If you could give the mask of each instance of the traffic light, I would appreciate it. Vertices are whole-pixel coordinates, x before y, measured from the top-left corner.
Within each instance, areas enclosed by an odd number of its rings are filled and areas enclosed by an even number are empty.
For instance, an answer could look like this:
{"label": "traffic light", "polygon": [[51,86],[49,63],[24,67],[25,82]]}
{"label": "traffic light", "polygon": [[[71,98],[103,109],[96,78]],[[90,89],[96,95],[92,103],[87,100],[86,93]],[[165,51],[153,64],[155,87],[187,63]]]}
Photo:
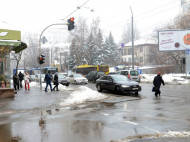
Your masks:
{"label": "traffic light", "polygon": [[74,17],[71,18],[67,20],[68,24],[68,31],[72,31],[70,30],[74,29],[75,25],[74,27]]}
{"label": "traffic light", "polygon": [[186,62],[185,58],[182,58],[182,63],[185,64]]}
{"label": "traffic light", "polygon": [[44,55],[40,55],[39,60],[40,65],[41,64],[45,63],[45,56]]}

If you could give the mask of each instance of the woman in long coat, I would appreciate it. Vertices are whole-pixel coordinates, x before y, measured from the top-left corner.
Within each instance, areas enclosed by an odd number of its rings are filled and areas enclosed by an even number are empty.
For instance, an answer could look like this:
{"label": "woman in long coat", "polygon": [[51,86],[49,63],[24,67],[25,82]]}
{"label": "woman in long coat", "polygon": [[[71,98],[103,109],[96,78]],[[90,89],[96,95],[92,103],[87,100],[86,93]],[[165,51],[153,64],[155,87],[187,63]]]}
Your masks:
{"label": "woman in long coat", "polygon": [[55,85],[53,89],[54,92],[55,90],[55,88],[57,88],[56,91],[59,91],[58,88],[59,83],[58,78],[58,73],[56,73],[54,77],[54,85]]}

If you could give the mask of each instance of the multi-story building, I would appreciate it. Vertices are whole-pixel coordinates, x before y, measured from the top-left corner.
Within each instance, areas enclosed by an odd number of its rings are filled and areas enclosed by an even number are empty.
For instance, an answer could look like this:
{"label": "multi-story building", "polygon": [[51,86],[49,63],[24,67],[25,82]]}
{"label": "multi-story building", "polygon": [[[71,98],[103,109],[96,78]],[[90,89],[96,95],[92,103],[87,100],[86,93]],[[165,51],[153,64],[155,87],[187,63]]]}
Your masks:
{"label": "multi-story building", "polygon": [[[151,55],[151,51],[154,47],[154,50],[157,46],[157,42],[154,40],[141,39],[139,40],[134,41],[134,60],[135,64],[140,65],[151,65],[152,63],[151,57],[149,57],[153,55]],[[129,64],[131,64],[132,60],[132,43],[130,42],[126,44],[125,45],[124,47],[120,47],[119,50],[120,59],[121,63],[126,64],[124,63]]]}

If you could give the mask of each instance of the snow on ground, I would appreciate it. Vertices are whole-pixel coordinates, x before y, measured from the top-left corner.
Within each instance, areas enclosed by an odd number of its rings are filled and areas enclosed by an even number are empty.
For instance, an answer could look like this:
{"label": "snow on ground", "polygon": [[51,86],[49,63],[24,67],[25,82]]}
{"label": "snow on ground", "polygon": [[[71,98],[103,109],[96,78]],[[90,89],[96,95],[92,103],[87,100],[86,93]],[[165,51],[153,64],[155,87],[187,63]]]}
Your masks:
{"label": "snow on ground", "polygon": [[[165,74],[163,75],[162,76],[162,77],[165,83],[168,84],[189,84],[190,82],[190,80],[188,79],[186,79],[182,78],[186,75],[182,74]],[[154,78],[156,75],[157,74],[141,74],[141,82],[145,82],[152,83]]]}
{"label": "snow on ground", "polygon": [[151,135],[152,134],[147,134],[134,136],[130,136],[126,138],[120,139],[122,140],[114,141],[115,142],[128,142],[132,141],[139,140],[140,137],[141,140],[146,139],[165,138],[174,137],[179,138],[190,137],[190,132],[188,131],[167,131],[169,132],[158,133]]}
{"label": "snow on ground", "polygon": [[107,98],[107,96],[100,93],[89,88],[85,86],[80,86],[79,89],[79,91],[75,91],[71,93],[69,97],[64,100],[64,102],[61,102],[60,105],[64,106],[74,104],[79,104],[83,103],[87,101],[95,101],[100,100],[106,98]]}

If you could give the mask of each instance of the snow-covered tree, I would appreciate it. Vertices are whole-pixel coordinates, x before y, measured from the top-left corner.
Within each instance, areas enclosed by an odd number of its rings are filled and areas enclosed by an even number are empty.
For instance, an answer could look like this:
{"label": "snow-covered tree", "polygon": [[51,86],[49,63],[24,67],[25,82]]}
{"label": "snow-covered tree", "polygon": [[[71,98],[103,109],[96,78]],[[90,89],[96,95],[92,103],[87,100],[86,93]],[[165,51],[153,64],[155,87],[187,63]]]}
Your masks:
{"label": "snow-covered tree", "polygon": [[110,32],[109,36],[106,38],[104,48],[104,58],[106,63],[110,65],[117,65],[119,59],[118,54],[117,46],[115,42],[111,32]]}

